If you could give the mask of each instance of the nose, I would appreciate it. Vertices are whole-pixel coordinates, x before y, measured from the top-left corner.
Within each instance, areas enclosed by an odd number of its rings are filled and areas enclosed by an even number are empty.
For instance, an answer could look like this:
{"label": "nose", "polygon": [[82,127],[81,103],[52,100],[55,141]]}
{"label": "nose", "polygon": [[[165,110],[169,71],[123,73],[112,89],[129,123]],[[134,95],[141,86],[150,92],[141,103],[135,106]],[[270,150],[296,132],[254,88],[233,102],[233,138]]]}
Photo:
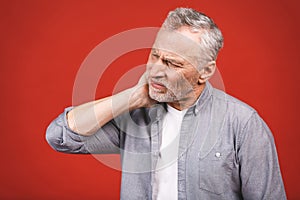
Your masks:
{"label": "nose", "polygon": [[166,67],[161,58],[158,59],[154,62],[149,62],[147,63],[147,67],[150,77],[157,78],[162,78],[166,76]]}

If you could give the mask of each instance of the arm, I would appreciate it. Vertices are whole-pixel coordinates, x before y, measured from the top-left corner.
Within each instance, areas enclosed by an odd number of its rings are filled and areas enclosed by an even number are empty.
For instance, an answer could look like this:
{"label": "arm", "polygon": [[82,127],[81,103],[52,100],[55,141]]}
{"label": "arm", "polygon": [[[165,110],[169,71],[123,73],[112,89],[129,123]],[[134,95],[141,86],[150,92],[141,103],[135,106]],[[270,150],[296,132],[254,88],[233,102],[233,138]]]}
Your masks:
{"label": "arm", "polygon": [[83,154],[94,153],[119,153],[119,130],[118,126],[114,122],[114,120],[112,120],[97,131],[94,135],[90,136],[83,136],[76,133],[71,130],[68,126],[66,118],[67,113],[73,108],[69,107],[71,108],[66,108],[64,112],[57,117],[56,119],[51,122],[47,129],[46,134],[46,139],[50,146],[55,150],[60,152],[69,153],[79,153]]}
{"label": "arm", "polygon": [[239,147],[238,156],[240,167],[240,173],[242,188],[241,186],[242,195],[245,200],[256,199],[278,199],[282,200],[286,199],[283,181],[281,175],[277,154],[275,145],[273,137],[271,132],[267,126],[263,121],[258,115],[257,113],[254,113],[249,120],[243,130],[239,140]]}
{"label": "arm", "polygon": [[83,104],[73,108],[68,108],[48,126],[46,134],[46,139],[52,148],[58,151],[72,153],[118,153],[119,139],[119,129],[113,119],[117,117],[126,111],[129,111],[137,108],[150,106],[155,103],[154,100],[150,99],[148,95],[148,87],[145,83],[144,75],[140,80],[138,85],[132,88],[126,90],[113,96]]}
{"label": "arm", "polygon": [[102,99],[95,101],[89,102],[76,107],[70,111],[67,115],[67,121],[70,129],[79,134],[86,136],[94,134],[95,132],[109,121],[127,111],[130,111],[142,107],[147,107],[153,104],[155,102],[149,98],[148,93],[148,85],[138,85],[135,87],[131,88],[112,96]]}

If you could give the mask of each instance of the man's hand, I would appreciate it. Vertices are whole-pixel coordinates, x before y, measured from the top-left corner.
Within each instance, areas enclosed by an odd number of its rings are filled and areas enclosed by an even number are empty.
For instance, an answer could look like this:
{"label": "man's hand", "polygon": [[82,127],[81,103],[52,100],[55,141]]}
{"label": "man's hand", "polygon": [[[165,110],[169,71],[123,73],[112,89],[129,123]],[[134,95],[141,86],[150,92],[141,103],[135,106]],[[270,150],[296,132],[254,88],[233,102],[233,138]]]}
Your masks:
{"label": "man's hand", "polygon": [[133,102],[138,102],[138,104],[133,108],[136,109],[142,107],[150,107],[158,102],[154,100],[149,96],[149,88],[147,78],[147,72],[145,72],[140,78],[137,84],[137,85],[132,88],[133,92],[132,96],[130,99],[132,105],[136,104]]}

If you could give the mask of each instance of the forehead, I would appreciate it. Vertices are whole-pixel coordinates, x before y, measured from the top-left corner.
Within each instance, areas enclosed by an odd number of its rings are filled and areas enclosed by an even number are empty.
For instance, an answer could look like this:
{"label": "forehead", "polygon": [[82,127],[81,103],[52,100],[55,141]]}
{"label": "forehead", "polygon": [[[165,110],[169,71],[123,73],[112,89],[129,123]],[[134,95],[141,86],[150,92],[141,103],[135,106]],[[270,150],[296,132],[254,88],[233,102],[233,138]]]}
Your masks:
{"label": "forehead", "polygon": [[191,33],[189,30],[185,29],[179,29],[175,31],[171,31],[162,29],[158,32],[156,39],[154,43],[153,48],[156,49],[169,53],[169,55],[176,56],[181,58],[192,64],[197,65],[198,61],[197,63],[199,57],[201,53],[201,49],[199,43],[197,39],[199,35],[195,36],[195,33]]}

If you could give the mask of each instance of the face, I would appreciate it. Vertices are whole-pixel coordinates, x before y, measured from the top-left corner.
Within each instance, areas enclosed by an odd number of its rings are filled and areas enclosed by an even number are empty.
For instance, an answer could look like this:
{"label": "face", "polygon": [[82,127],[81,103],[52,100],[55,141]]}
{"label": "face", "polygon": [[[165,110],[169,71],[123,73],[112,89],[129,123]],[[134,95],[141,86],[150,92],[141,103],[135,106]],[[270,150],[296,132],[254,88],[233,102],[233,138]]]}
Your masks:
{"label": "face", "polygon": [[199,47],[197,42],[191,39],[190,35],[184,35],[193,33],[183,32],[185,31],[167,32],[159,33],[149,56],[147,64],[147,69],[149,89],[149,94],[152,99],[161,102],[176,102],[185,101],[189,99],[194,99],[198,97],[199,86],[198,81],[200,75],[198,71],[198,64],[197,60],[199,52]]}

